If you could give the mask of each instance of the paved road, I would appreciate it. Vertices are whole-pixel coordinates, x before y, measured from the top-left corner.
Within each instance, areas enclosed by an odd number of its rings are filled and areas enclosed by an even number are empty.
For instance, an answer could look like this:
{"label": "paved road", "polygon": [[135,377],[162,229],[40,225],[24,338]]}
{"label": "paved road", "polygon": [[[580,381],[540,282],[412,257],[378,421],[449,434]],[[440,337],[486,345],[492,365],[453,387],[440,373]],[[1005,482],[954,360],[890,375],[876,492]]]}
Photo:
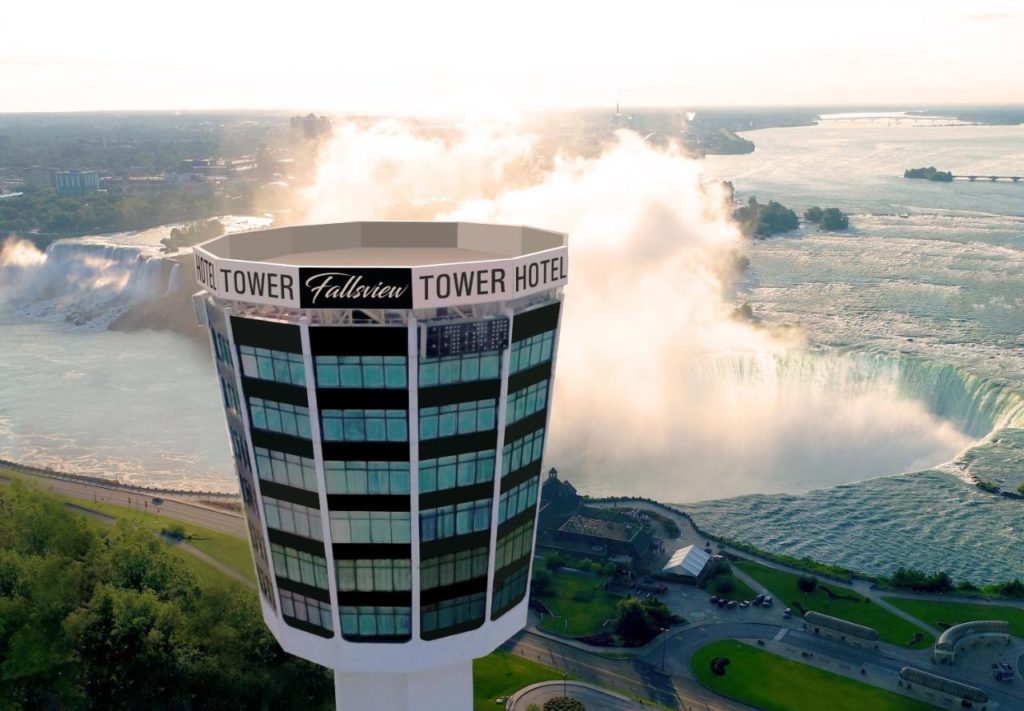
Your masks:
{"label": "paved road", "polygon": [[[877,650],[859,648],[835,642],[801,630],[761,623],[737,622],[706,625],[687,629],[669,640],[666,652],[666,670],[676,679],[683,677],[695,679],[691,666],[692,656],[702,647],[712,642],[729,639],[765,640],[768,651],[793,658],[797,661],[840,674],[896,692],[895,679],[903,666],[912,666],[985,689],[993,701],[999,702],[1002,709],[1024,709],[1024,689],[1013,685],[1001,685],[989,679],[981,681],[975,676],[964,676],[957,667],[936,667],[930,662],[931,650],[909,650],[885,644]],[[652,664],[660,662],[660,653],[651,650],[644,659]],[[811,653],[810,657],[802,657],[802,652]],[[861,669],[868,670],[866,675],[859,674]]]}
{"label": "paved road", "polygon": [[18,474],[34,481],[41,487],[54,493],[83,500],[86,504],[91,501],[127,506],[152,513],[157,513],[178,520],[244,538],[245,530],[242,515],[207,506],[183,497],[163,496],[163,503],[157,506],[152,503],[152,495],[123,490],[114,485],[91,484],[38,474],[28,471],[17,471]]}
{"label": "paved road", "polygon": [[592,685],[574,681],[554,681],[535,684],[525,688],[510,698],[506,708],[510,711],[527,711],[532,704],[541,707],[549,700],[569,696],[583,702],[588,709],[599,709],[603,711],[642,711],[645,706],[622,696],[605,691]]}
{"label": "paved road", "polygon": [[586,651],[525,631],[506,643],[502,648],[525,658],[563,670],[584,681],[611,686],[635,696],[650,699],[666,707],[686,711],[750,711],[752,707],[717,696],[693,679],[665,674],[660,671],[660,649],[654,653],[656,661],[650,663],[651,655],[644,659],[612,659],[593,652]]}

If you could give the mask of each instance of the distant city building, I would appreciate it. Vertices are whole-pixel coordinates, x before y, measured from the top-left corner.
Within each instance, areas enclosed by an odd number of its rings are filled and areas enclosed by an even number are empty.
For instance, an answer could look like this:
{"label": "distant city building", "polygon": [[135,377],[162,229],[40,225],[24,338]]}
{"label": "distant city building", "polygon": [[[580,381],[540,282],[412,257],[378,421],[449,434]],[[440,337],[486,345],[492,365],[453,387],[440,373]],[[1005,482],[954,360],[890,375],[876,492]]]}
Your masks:
{"label": "distant city building", "polygon": [[324,116],[317,117],[313,112],[305,116],[295,116],[290,119],[291,128],[296,131],[301,131],[304,139],[315,139],[328,135],[331,129],[331,121],[328,117]]}
{"label": "distant city building", "polygon": [[99,177],[97,171],[85,171],[72,170],[68,171],[58,171],[55,175],[55,186],[59,195],[82,195],[99,190]]}
{"label": "distant city building", "polygon": [[334,669],[339,709],[472,709],[472,659],[488,654],[525,626],[536,526],[537,504],[567,263],[565,235],[530,228],[460,223],[364,222],[271,229],[222,236],[195,249],[198,282],[206,291],[196,295],[197,315],[209,328],[251,543],[264,619],[284,650]]}

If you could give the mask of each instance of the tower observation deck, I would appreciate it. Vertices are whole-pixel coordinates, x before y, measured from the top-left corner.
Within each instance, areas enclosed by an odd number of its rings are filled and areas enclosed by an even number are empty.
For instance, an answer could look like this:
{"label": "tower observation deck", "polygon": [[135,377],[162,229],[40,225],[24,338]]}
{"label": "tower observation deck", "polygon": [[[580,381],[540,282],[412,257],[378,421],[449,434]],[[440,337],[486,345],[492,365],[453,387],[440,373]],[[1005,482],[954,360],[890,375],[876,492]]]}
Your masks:
{"label": "tower observation deck", "polygon": [[542,460],[548,423],[568,253],[564,234],[518,226],[424,222],[354,222],[279,228],[225,235],[195,248],[196,277],[203,290],[194,297],[198,319],[208,328],[244,507],[264,620],[285,651],[334,669],[339,709],[471,709],[473,659],[489,653],[525,626]]}

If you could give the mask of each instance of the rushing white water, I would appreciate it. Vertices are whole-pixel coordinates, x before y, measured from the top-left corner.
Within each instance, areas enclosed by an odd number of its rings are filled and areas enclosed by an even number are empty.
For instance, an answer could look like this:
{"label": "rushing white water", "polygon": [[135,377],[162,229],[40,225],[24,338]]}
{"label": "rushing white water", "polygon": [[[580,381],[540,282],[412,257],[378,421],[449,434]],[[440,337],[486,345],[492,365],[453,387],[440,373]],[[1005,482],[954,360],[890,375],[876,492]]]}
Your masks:
{"label": "rushing white water", "polygon": [[[1002,580],[1024,573],[1024,502],[992,495],[965,484],[954,475],[994,482],[1011,492],[1024,482],[1024,432],[1019,395],[1024,388],[1024,195],[1021,184],[935,183],[902,179],[904,168],[933,165],[956,172],[1015,173],[1024,157],[1024,127],[903,127],[831,124],[824,126],[751,132],[758,149],[750,156],[720,156],[706,159],[708,176],[734,180],[741,199],[751,194],[780,201],[800,212],[812,205],[837,206],[851,213],[852,230],[846,234],[822,234],[810,229],[753,244],[742,296],[766,322],[796,324],[826,350],[850,351],[897,364],[897,390],[915,398],[973,439],[982,439],[939,470],[884,477],[792,495],[755,495],[686,504],[686,508],[709,530],[792,555],[806,555],[878,574],[909,564],[981,583]],[[690,499],[682,490],[676,500]]]}
{"label": "rushing white water", "polygon": [[55,318],[100,328],[105,327],[132,303],[156,298],[169,292],[174,263],[164,258],[152,247],[109,243],[96,237],[52,242],[44,252],[31,253],[36,248],[27,242],[10,242],[6,249],[9,254],[17,250],[22,254],[17,260],[0,261],[0,301],[6,301],[8,306],[38,318]]}

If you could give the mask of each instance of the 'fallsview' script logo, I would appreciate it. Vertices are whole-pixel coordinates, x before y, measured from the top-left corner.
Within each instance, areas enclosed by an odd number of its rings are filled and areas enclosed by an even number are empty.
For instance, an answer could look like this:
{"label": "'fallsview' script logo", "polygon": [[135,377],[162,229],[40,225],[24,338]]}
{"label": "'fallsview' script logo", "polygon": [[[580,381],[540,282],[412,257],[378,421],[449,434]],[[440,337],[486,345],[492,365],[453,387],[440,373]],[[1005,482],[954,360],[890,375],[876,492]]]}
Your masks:
{"label": "'fallsview' script logo", "polygon": [[[387,284],[381,281],[374,285],[362,285],[363,276],[354,276],[344,272],[322,272],[306,279],[305,284],[312,294],[311,304],[316,306],[322,295],[325,301],[345,299],[381,299],[396,300],[401,299],[409,289],[408,285],[400,286]],[[339,278],[336,282],[335,277]]]}

